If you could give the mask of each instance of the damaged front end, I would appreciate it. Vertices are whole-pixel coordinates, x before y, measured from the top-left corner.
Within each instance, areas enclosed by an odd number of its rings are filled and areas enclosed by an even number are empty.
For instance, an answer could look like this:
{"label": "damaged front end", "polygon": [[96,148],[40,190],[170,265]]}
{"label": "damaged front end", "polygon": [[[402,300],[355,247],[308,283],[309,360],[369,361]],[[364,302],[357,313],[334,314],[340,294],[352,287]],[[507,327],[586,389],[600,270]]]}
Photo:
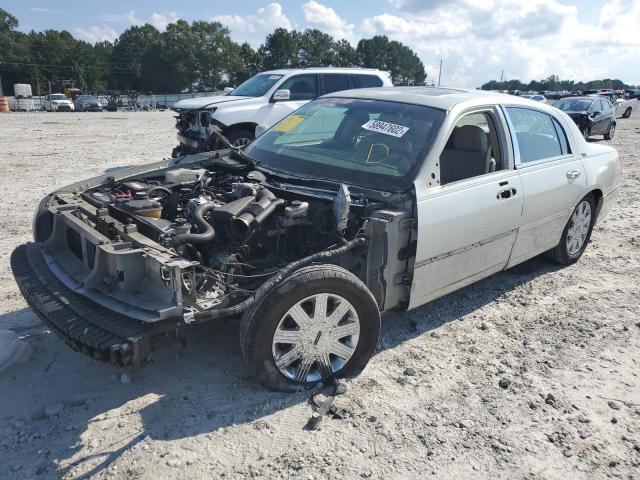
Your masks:
{"label": "damaged front end", "polygon": [[182,325],[242,314],[257,298],[295,270],[312,262],[333,263],[344,267],[370,285],[381,310],[407,302],[409,289],[405,281],[409,254],[403,258],[389,251],[388,239],[392,237],[396,249],[410,245],[411,230],[400,226],[410,220],[411,204],[404,196],[386,195],[386,202],[345,188],[318,188],[294,184],[255,169],[236,152],[223,151],[198,154],[117,172],[63,188],[42,200],[34,220],[34,242],[17,248],[12,257],[12,267],[22,293],[39,317],[71,346],[98,359],[125,365],[144,363],[151,351],[152,339],[173,335]]}

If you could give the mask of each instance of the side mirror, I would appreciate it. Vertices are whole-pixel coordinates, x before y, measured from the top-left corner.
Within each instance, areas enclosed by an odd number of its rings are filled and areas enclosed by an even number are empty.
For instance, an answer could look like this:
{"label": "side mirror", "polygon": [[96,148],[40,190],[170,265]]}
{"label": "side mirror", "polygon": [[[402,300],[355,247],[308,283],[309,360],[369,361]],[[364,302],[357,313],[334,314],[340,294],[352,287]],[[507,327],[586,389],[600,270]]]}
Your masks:
{"label": "side mirror", "polygon": [[274,102],[281,101],[285,101],[290,100],[290,90],[288,89],[279,89],[281,90],[276,90],[272,98]]}
{"label": "side mirror", "polygon": [[226,87],[223,89],[224,93],[225,94],[229,94],[235,90],[233,87]]}

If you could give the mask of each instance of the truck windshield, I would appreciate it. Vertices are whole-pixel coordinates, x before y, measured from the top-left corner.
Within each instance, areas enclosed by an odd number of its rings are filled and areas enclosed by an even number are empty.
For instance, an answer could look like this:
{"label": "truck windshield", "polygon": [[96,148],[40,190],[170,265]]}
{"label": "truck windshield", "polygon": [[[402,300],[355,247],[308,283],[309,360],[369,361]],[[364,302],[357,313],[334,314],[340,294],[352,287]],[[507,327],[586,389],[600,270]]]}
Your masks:
{"label": "truck windshield", "polygon": [[445,115],[444,111],[429,107],[395,102],[359,99],[325,98],[311,102],[278,123],[247,147],[246,154],[260,166],[302,177],[332,180],[383,191],[400,191],[408,188],[434,140]]}
{"label": "truck windshield", "polygon": [[264,73],[266,74],[259,74],[246,81],[230,93],[231,96],[241,96],[258,97],[264,95],[283,75]]}
{"label": "truck windshield", "polygon": [[50,98],[52,99],[50,100],[67,100],[67,98],[65,95],[61,94],[52,94]]}

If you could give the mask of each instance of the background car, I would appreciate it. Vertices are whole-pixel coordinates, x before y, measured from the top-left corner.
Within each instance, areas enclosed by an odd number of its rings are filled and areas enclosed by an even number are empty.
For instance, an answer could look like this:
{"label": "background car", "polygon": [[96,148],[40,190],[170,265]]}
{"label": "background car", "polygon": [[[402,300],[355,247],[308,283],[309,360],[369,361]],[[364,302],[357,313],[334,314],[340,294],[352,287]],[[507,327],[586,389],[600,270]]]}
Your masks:
{"label": "background car", "polygon": [[584,138],[586,139],[593,135],[603,135],[605,139],[610,140],[615,135],[616,121],[614,109],[611,103],[608,99],[597,96],[588,96],[586,97],[572,97],[559,100],[553,103],[553,106],[567,113],[577,125]]}
{"label": "background car", "polygon": [[389,76],[386,72],[375,69],[349,68],[311,68],[307,69],[286,69],[263,72],[249,79],[236,88],[225,88],[226,95],[188,99],[177,102],[171,109],[179,113],[176,125],[179,144],[174,150],[172,155],[176,156],[210,150],[218,148],[218,138],[211,133],[214,126],[220,129],[234,146],[246,145],[262,132],[308,102],[320,96],[337,91],[359,88],[393,86]]}
{"label": "background car", "polygon": [[539,102],[543,102],[546,101],[546,97],[544,95],[538,94],[527,94],[525,95],[521,95],[522,98],[526,98],[531,100]]}
{"label": "background car", "polygon": [[63,94],[57,93],[59,94],[53,94],[47,95],[44,99],[44,106],[47,111],[71,111],[75,110],[75,105]]}
{"label": "background car", "polygon": [[101,111],[103,108],[103,104],[99,101],[97,97],[92,95],[77,95],[75,102],[75,107],[77,111]]}

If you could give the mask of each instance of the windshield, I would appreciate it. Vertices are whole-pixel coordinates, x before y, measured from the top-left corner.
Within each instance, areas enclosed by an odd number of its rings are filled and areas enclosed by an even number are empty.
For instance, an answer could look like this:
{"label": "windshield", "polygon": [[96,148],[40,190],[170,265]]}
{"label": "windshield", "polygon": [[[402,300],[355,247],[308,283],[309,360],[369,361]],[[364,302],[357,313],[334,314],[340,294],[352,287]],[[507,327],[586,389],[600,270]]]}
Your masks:
{"label": "windshield", "polygon": [[564,99],[556,102],[552,105],[563,111],[569,111],[574,112],[587,111],[590,107],[593,101],[582,99]]}
{"label": "windshield", "polygon": [[258,97],[263,95],[284,75],[263,73],[265,74],[259,74],[246,81],[230,93],[231,96],[243,96]]}
{"label": "windshield", "polygon": [[65,95],[61,94],[53,94],[52,96],[51,94],[51,99],[54,100],[66,100],[67,98]]}
{"label": "windshield", "polygon": [[384,191],[398,191],[406,189],[410,184],[433,141],[445,115],[444,111],[424,106],[384,101],[336,98],[324,98],[309,103],[281,121],[247,147],[246,152],[258,165],[299,176],[331,180]]}
{"label": "windshield", "polygon": [[77,96],[78,100],[87,101],[97,100],[96,99],[96,98],[92,96],[89,96],[83,95],[81,96]]}

